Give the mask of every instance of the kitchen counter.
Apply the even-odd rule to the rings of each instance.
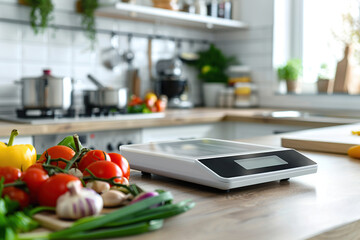
[[[217,122],[226,121],[261,123],[283,124],[310,127],[324,127],[359,122],[360,119],[353,118],[337,117],[322,115],[312,115],[286,116],[287,111],[282,110],[257,108],[251,109],[231,109],[209,108],[196,108],[192,109],[176,110],[171,109],[167,110],[164,118],[135,119],[131,120],[127,119],[122,120],[104,121],[97,119],[85,122],[74,120],[66,123],[53,121],[55,123],[45,124],[33,124],[15,123],[0,121],[0,137],[7,137],[11,129],[17,128],[22,135],[38,135],[55,134],[79,132],[96,131],[123,129],[128,129],[154,127],[173,126],[191,124],[213,123]],[[285,115],[279,116],[272,115],[275,112],[285,113]]]
[[[161,189],[172,191],[175,201],[192,198],[196,203],[196,207],[184,214],[166,220],[163,228],[157,231],[133,237],[130,239],[209,239],[288,239],[357,239],[360,233],[360,176],[360,160],[356,160],[344,155],[309,152],[302,151],[302,153],[319,164],[318,173],[294,178],[284,182],[273,182],[231,190],[227,192],[164,177],[159,176],[145,177],[135,170],[131,174],[131,181],[136,183],[148,190]],[[285,134],[260,137],[243,140],[245,142],[275,146],[280,146],[280,138]]]

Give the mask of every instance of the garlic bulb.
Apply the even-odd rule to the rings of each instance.
[[[110,190],[101,195],[102,199],[103,199],[104,207],[114,207],[122,205],[122,204],[126,199],[127,201],[127,197],[123,192],[116,190]]]
[[[71,168],[68,172],[68,174],[72,175],[76,177],[81,178],[83,177],[83,173],[77,168]]]
[[[110,188],[110,184],[106,182],[97,180],[93,181],[91,181],[86,184],[86,187],[93,189],[94,191],[100,194],[105,192],[109,190]]]
[[[57,201],[56,209],[56,213],[59,218],[72,219],[78,219],[86,216],[90,216],[99,214],[103,207],[103,201],[101,196],[91,189],[85,188],[81,188],[81,186],[75,182],[72,181],[67,184],[69,191],[59,197]]]

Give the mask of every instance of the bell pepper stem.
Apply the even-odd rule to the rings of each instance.
[[[13,129],[10,135],[9,141],[7,145],[8,147],[13,145],[14,139],[17,135],[18,137],[19,132],[17,131],[19,130]]]
[[[80,151],[80,143],[79,136],[76,134],[74,134],[73,137],[75,145],[75,151],[78,152]]]

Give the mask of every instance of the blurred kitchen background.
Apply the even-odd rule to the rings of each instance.
[[[119,87],[127,86],[129,65],[124,59],[115,70],[108,70],[102,63],[102,51],[110,46],[111,32],[119,33],[118,45],[121,55],[130,49],[135,54],[131,67],[138,69],[141,95],[154,90],[154,80],[159,77],[155,67],[159,60],[173,58],[179,51],[183,52],[194,53],[208,49],[210,43],[214,43],[225,55],[235,57],[238,63],[233,69],[240,69],[239,78],[244,72],[257,89],[253,90],[257,97],[255,106],[274,107],[325,108],[360,109],[360,104],[354,104],[359,98],[358,94],[349,94],[345,92],[338,94],[325,93],[319,95],[316,88],[316,76],[303,82],[301,91],[291,95],[285,91],[285,84],[277,79],[276,68],[291,58],[311,59],[315,58],[304,54],[303,48],[296,48],[299,42],[286,40],[302,39],[303,25],[309,25],[303,12],[312,7],[299,0],[288,1],[284,0],[248,0],[214,1],[218,3],[226,2],[231,4],[231,21],[238,26],[224,26],[208,23],[194,27],[186,21],[178,20],[176,24],[170,24],[166,17],[158,18],[153,21],[138,21],[137,17],[141,18],[141,12],[136,13],[128,12],[128,18],[108,10],[102,12],[100,7],[96,12],[96,28],[96,40],[92,50],[90,41],[80,29],[82,18],[76,11],[76,0],[52,0],[54,8],[50,25],[43,33],[35,34],[29,23],[30,8],[21,4],[16,0],[0,0],[0,109],[12,109],[21,106],[21,85],[13,83],[25,77],[39,77],[44,69],[51,69],[51,74],[61,77],[68,76],[74,79],[74,106],[81,109],[83,90],[97,88],[86,76],[90,73],[106,86]],[[187,79],[189,100],[195,106],[204,106],[202,83],[198,78],[196,69],[183,62],[182,67],[182,78]],[[212,1],[185,1],[175,1],[176,6],[173,10],[184,10],[201,15],[208,13],[202,7]],[[120,1],[98,1],[102,4],[114,4],[118,2],[137,6],[154,7],[154,2],[150,0],[137,0],[132,2],[124,3]],[[317,8],[312,18],[326,19],[325,8]],[[328,64],[332,69],[336,68],[336,61],[340,61],[343,56],[338,53],[335,60]],[[320,31],[311,33],[314,41],[325,35]],[[313,68],[313,75],[317,75],[320,70]],[[323,53],[312,50],[315,57]],[[329,13],[337,8],[332,4]],[[149,52],[149,38],[151,38],[151,52]],[[240,103],[237,107],[249,107]],[[304,76],[309,69],[304,69]],[[344,12],[338,12],[338,17]]]

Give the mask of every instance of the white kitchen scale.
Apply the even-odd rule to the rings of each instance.
[[[293,149],[281,148],[276,148],[265,146],[232,141],[204,138],[200,139],[184,140],[127,145],[121,146],[121,153],[129,162],[131,168],[145,172],[182,180],[225,190],[272,181],[282,180],[307,174],[316,173],[318,164]]]

